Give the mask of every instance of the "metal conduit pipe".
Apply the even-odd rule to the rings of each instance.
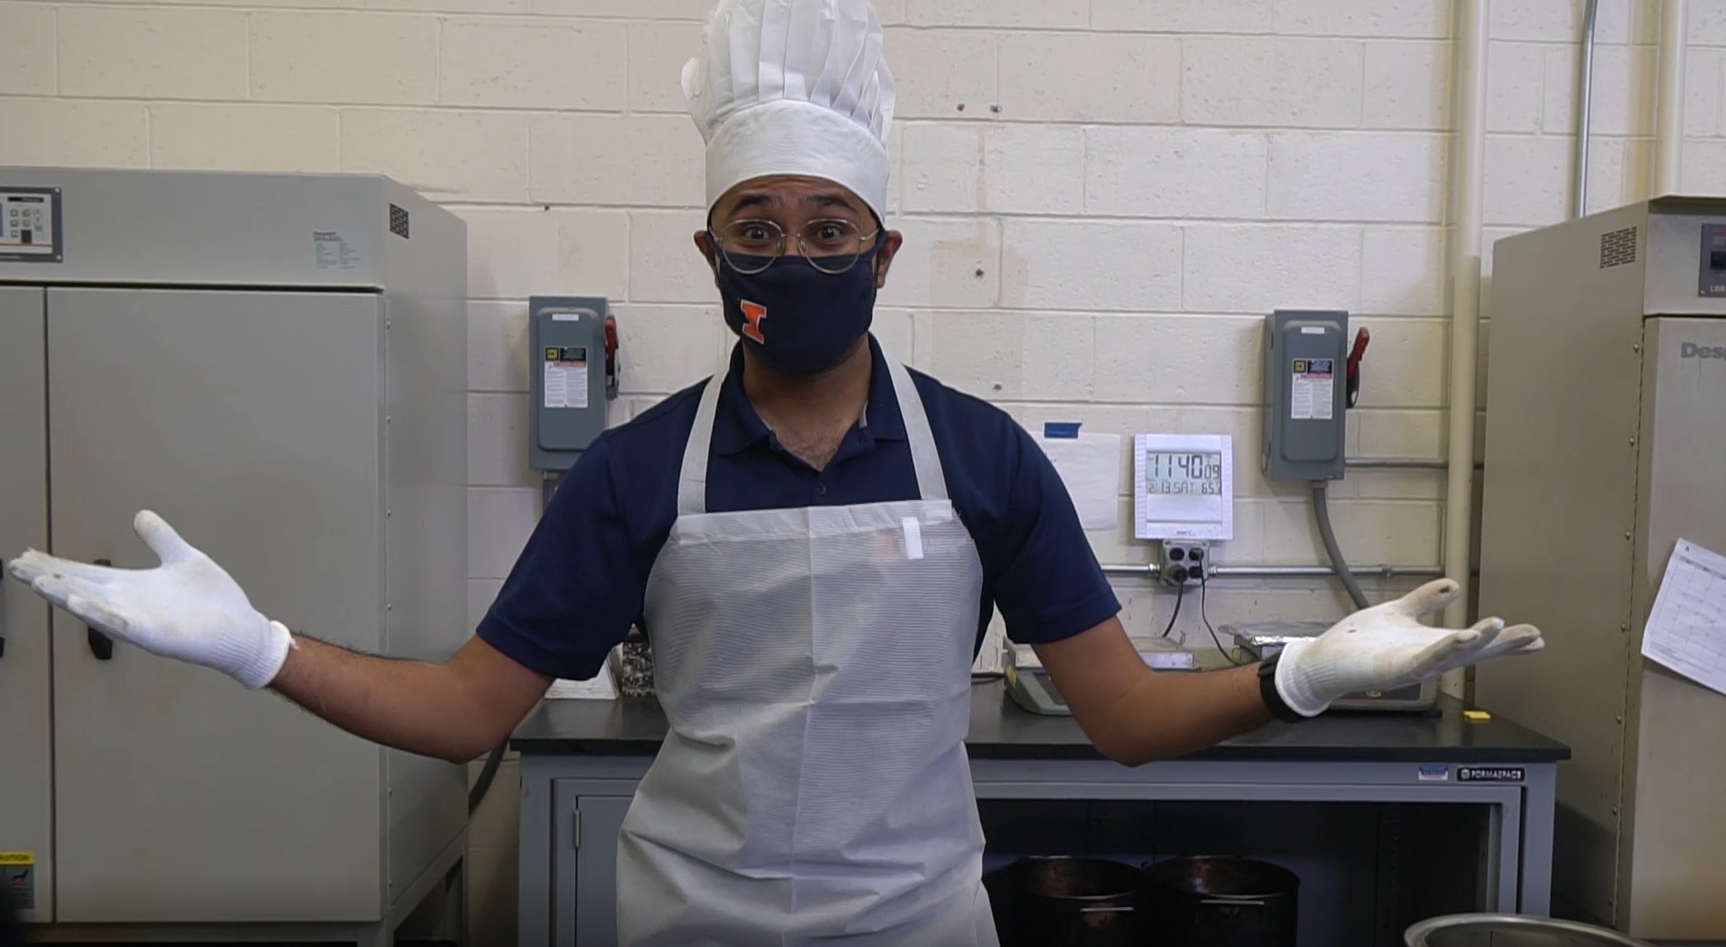
[[[1285,579],[1338,578],[1334,570],[1324,566],[1212,566],[1207,569],[1206,577],[1222,579]],[[1385,566],[1371,567],[1351,567],[1349,571],[1356,577],[1390,580],[1399,579],[1433,579],[1445,577],[1446,572],[1441,566]],[[1103,565],[1105,575],[1131,576],[1145,578],[1156,578],[1160,573],[1154,565]]]
[[[1662,7],[1657,109],[1656,108],[1654,176],[1651,197],[1660,197],[1676,193],[1681,188],[1681,171],[1684,140],[1684,109],[1687,44],[1687,0],[1665,0]]]
[[[1573,219],[1587,214],[1587,194],[1593,77],[1598,11],[1598,0],[1587,0],[1584,12],[1578,84],[1578,123],[1575,145],[1574,170]]]
[[[1456,159],[1453,163],[1450,218],[1455,227],[1450,246],[1451,307],[1448,464],[1442,556],[1445,576],[1459,584],[1461,593],[1445,615],[1445,625],[1458,629],[1468,627],[1472,560],[1478,356],[1484,228],[1484,179],[1489,21],[1487,0],[1459,0],[1456,6],[1459,21],[1456,33]],[[1454,672],[1443,679],[1442,688],[1453,696],[1463,697],[1465,677]]]
[[[1386,459],[1350,459],[1344,462],[1347,467],[1358,469],[1415,469],[1448,470],[1450,465],[1442,460],[1384,458]],[[1474,466],[1477,471],[1484,469],[1484,462],[1476,461]]]

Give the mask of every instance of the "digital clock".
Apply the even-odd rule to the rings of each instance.
[[[1225,541],[1232,539],[1232,439],[1226,435],[1146,435],[1135,437],[1135,536],[1142,540],[1192,540]]]
[[[1222,496],[1222,454],[1209,452],[1148,451],[1146,455],[1146,489],[1148,493],[1165,496]]]

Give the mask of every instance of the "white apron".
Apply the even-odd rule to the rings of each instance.
[[[623,821],[617,867],[619,940],[624,947],[797,947],[838,942],[848,947],[997,947],[996,933],[981,880],[984,841],[965,752],[982,572],[977,550],[950,502],[927,416],[907,370],[889,359],[890,373],[911,446],[922,500],[849,506],[724,513],[706,513],[706,467],[722,376],[708,381],[683,459],[677,520],[650,574],[644,607],[658,693],[671,729]]]

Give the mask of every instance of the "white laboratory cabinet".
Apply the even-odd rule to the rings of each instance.
[[[0,557],[34,546],[72,559],[146,568],[156,562],[131,528],[136,511],[154,509],[227,569],[264,614],[333,644],[393,658],[445,659],[466,640],[465,369],[466,230],[462,220],[388,179],[371,176],[0,168]],[[412,904],[458,871],[467,827],[465,768],[383,749],[322,722],[270,692],[249,692],[222,675],[101,638],[8,578],[0,588],[0,871],[46,939],[340,939],[380,945]]]
[[[1541,625],[1549,644],[1538,656],[1490,662],[1476,670],[1474,695],[1481,704],[1572,746],[1574,756],[1559,769],[1553,902],[1555,912],[1607,924],[1649,941],[1726,941],[1726,695],[1641,657],[1644,634],[1670,558],[1680,539],[1726,554],[1726,200],[1668,196],[1502,239],[1496,244],[1490,288],[1480,612]],[[1701,616],[1698,632],[1716,645],[1726,642],[1726,611]]]

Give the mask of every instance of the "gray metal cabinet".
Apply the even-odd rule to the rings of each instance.
[[[465,228],[459,218],[381,177],[0,168],[0,194],[53,195],[59,255],[1,261],[0,310],[0,415],[9,448],[0,452],[0,557],[32,545],[72,559],[147,569],[157,562],[131,528],[137,510],[155,510],[235,577],[259,610],[301,632],[361,652],[411,659],[445,659],[466,641]],[[329,725],[270,694],[249,692],[223,675],[105,640],[12,584],[0,592],[8,641],[0,679],[0,850],[38,853],[35,922],[115,925],[141,939],[317,940],[328,934],[386,944],[389,928],[452,870],[464,850],[466,768],[384,749]]]
[[[1726,199],[1666,196],[1507,238],[1495,248],[1480,590],[1481,613],[1511,615],[1546,629],[1551,644],[1538,656],[1483,665],[1475,671],[1477,699],[1576,748],[1561,777],[1554,903],[1567,916],[1590,918],[1647,941],[1714,942],[1726,939],[1726,813],[1725,694],[1643,656],[1644,636],[1660,590],[1705,589],[1706,582],[1668,581],[1667,566],[1680,540],[1726,553],[1726,257]],[[1694,622],[1717,637],[1718,616],[1700,608]]]
[[[566,947],[585,947],[589,945],[611,945],[617,943],[616,910],[617,905],[616,872],[619,833],[630,804],[634,783],[600,784],[563,780],[554,783],[554,811],[559,814],[553,829],[552,883],[554,890],[556,944]]]
[[[1459,706],[1431,725],[1386,719],[1388,742],[1368,751],[1356,721],[1338,720],[1330,730],[1348,750],[1344,759],[1182,760],[1133,769],[1095,758],[972,759],[972,776],[986,836],[985,871],[1027,854],[1066,853],[1141,862],[1172,855],[1223,854],[1265,858],[1295,871],[1302,878],[1301,943],[1316,945],[1376,943],[1371,932],[1393,937],[1421,917],[1477,911],[1547,915],[1557,759],[1543,740],[1478,747],[1482,761],[1521,775],[1515,782],[1478,783],[1462,779],[1457,740],[1442,730],[1463,725]],[[555,729],[544,706],[528,722],[541,746],[516,744],[522,750],[517,944],[551,947],[616,947],[618,834],[635,790],[654,759],[627,746],[607,756],[601,739],[571,739],[574,729]],[[586,719],[608,718],[634,744],[651,727],[622,707]],[[974,699],[994,713],[1005,699],[997,684]],[[1363,750],[1383,760],[1359,758]]]
[[[24,897],[24,917],[30,922],[45,919],[53,899],[51,740],[50,726],[51,672],[48,607],[10,579],[0,582],[0,757],[0,897],[11,887]],[[48,544],[46,398],[44,379],[45,301],[42,289],[0,286],[0,438],[0,557],[8,557],[28,547],[46,548]]]

